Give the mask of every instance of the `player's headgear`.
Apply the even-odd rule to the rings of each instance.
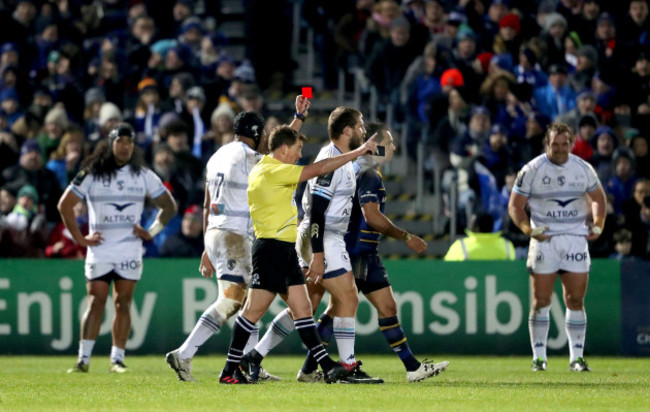
[[[108,135],[109,147],[112,147],[115,140],[119,137],[123,136],[127,136],[134,140],[135,140],[135,132],[132,126],[127,123],[120,123],[114,127]]]
[[[233,130],[235,134],[253,139],[255,143],[255,149],[257,149],[262,138],[265,120],[260,114],[250,111],[246,111],[238,114],[235,118],[233,124]]]

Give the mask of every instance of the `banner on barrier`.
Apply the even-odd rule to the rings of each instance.
[[[506,354],[529,354],[530,350],[528,333],[529,281],[523,262],[448,262],[424,260],[387,260],[385,264],[392,284],[402,326],[415,353]],[[0,259],[0,349],[0,353],[31,354],[76,353],[79,336],[79,319],[87,305],[82,261]],[[137,285],[132,308],[132,331],[127,344],[129,353],[163,353],[181,344],[201,314],[217,297],[216,281],[198,276],[198,259],[145,259],[143,279]],[[619,354],[621,349],[621,317],[620,262],[608,260],[594,260],[586,302],[588,317],[586,353]],[[356,351],[360,353],[385,352],[391,350],[379,330],[376,312],[365,298],[361,296],[356,326],[357,332]],[[550,353],[568,353],[561,286],[558,279],[552,305],[549,344]],[[232,320],[202,348],[201,353],[225,352],[229,342]],[[97,354],[109,350],[113,307],[109,300],[96,347]],[[304,350],[296,333],[275,350],[279,353],[299,352]],[[285,307],[277,298],[262,322],[262,334],[272,318]]]

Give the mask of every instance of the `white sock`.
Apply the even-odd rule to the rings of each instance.
[[[567,308],[565,318],[565,326],[569,344],[570,354],[570,362],[572,362],[579,358],[583,357],[584,345],[587,323],[586,314],[584,310],[571,310]]]
[[[218,332],[225,321],[219,316],[215,317],[216,314],[211,305],[201,316],[190,334],[178,350],[180,359],[189,359],[193,358],[199,348],[214,334]]]
[[[355,339],[355,317],[334,317],[333,324],[333,331],[336,341],[341,361],[347,364],[352,364],[356,362],[354,351]]]
[[[259,342],[254,348],[258,353],[264,357],[266,357],[270,351],[285,339],[295,328],[294,322],[289,314],[288,309],[285,309],[277,315],[276,315],[267,331]]]
[[[96,340],[80,340],[79,345],[78,357],[78,361],[80,361],[85,364],[89,364],[90,362],[92,351]]]
[[[550,327],[550,319],[549,317],[551,306],[549,306],[537,309],[532,309],[529,315],[529,330],[531,345],[533,353],[533,359],[542,358],[540,359],[547,360],[547,344],[548,334]]]
[[[125,349],[116,347],[117,346],[112,346],[111,348],[111,352],[110,357],[111,363],[119,362],[123,362],[124,361],[125,353]]]
[[[253,350],[259,341],[259,324],[260,323],[256,324],[253,330],[252,330],[246,345],[244,349],[244,355],[252,350]]]

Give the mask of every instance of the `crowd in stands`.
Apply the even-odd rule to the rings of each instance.
[[[506,210],[509,194],[519,169],[543,150],[543,138],[547,125],[556,120],[574,127],[577,139],[573,152],[594,166],[609,198],[609,215],[604,236],[590,246],[593,257],[621,256],[620,239],[631,239],[631,256],[650,258],[650,212],[648,150],[650,131],[650,23],[648,0],[613,1],[609,0],[424,0],[359,0],[346,8],[338,2],[317,2],[321,20],[329,20],[335,29],[331,37],[339,67],[360,69],[363,78],[379,95],[379,112],[392,110],[393,126],[405,137],[408,156],[416,160],[418,143],[424,143],[426,150],[426,169],[442,171],[441,188],[447,197],[451,195],[450,186],[456,184],[459,229],[466,227],[467,217],[478,212],[487,212],[493,216],[496,226],[523,252],[529,242],[510,221]]]
[[[311,0],[302,2],[302,21],[312,29],[325,88],[335,89],[341,67],[347,74],[347,86],[352,80],[377,88],[379,116],[393,118],[393,126],[406,140],[407,155],[416,159],[419,142],[425,145],[427,171],[443,171],[442,188],[448,196],[452,184],[458,187],[459,217],[485,211],[493,216],[496,227],[521,251],[529,241],[510,223],[505,207],[519,168],[543,150],[542,138],[549,122],[561,121],[573,126],[578,137],[573,152],[593,164],[609,196],[609,214],[603,236],[591,246],[592,257],[627,256],[650,258],[650,166],[648,148],[650,133],[650,36],[649,0],[349,0],[345,1]],[[247,60],[237,62],[226,50],[229,39],[219,31],[220,2],[204,0],[20,0],[0,2],[0,193],[0,256],[78,257],[84,255],[66,235],[56,208],[59,197],[80,169],[84,159],[119,120],[131,123],[137,132],[137,142],[152,169],[160,176],[179,204],[179,214],[147,248],[147,256],[200,254],[202,238],[194,221],[203,197],[204,163],[217,148],[232,140],[232,119],[241,110],[264,111],[263,91],[272,86],[275,67],[286,81],[291,69],[287,18],[293,2],[246,1]],[[155,216],[151,209],[143,217],[144,228]],[[80,205],[77,218],[83,226],[86,213]],[[352,77],[355,68],[364,75]]]

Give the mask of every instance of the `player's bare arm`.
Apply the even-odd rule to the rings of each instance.
[[[418,253],[423,253],[427,248],[427,244],[423,239],[404,230],[398,227],[387,217],[381,212],[379,203],[375,202],[368,202],[363,205],[361,209],[366,223],[374,229],[386,236],[403,240],[410,249]]]
[[[297,95],[295,103],[296,115],[293,120],[289,126],[294,130],[299,131],[304,121],[304,119],[308,116],[308,112],[311,105],[311,101],[307,98],[302,95]]]
[[[83,236],[78,226],[74,213],[74,207],[81,199],[68,188],[67,188],[60,200],[57,206],[64,224],[77,244],[83,247],[96,246],[100,244],[104,239],[99,231]]]
[[[593,218],[593,225],[590,229],[590,232],[586,239],[592,241],[597,239],[601,234],[604,228],[607,212],[607,202],[605,192],[600,184],[596,189],[591,192],[588,192],[588,196],[591,200],[591,206]]]
[[[532,229],[530,225],[529,218],[525,210],[528,198],[518,194],[513,191],[508,204],[508,212],[514,224],[525,234],[539,241],[544,241],[549,239],[552,237],[543,233],[549,228],[544,227]]]
[[[134,227],[133,233],[137,236],[146,241],[151,241],[156,234],[159,233],[177,212],[177,206],[175,201],[169,192],[170,191],[166,191],[161,195],[154,199],[151,199],[152,203],[159,209],[159,211],[154,222],[149,229],[145,229],[137,223]]]
[[[373,135],[371,138],[358,148],[352,151],[336,156],[331,157],[306,166],[303,169],[300,176],[299,182],[303,182],[317,176],[329,173],[362,155],[375,153],[377,148],[376,135]]]

